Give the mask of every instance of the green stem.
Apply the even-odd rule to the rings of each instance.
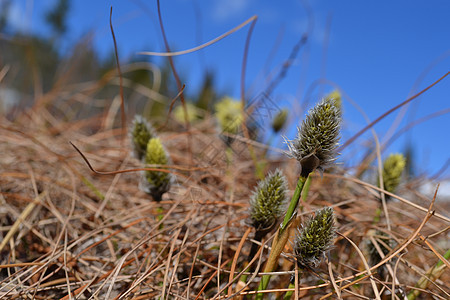
[[[104,200],[105,198],[105,197],[102,192],[95,187],[94,184],[89,181],[85,176],[81,175],[81,179],[84,184],[89,187],[96,196],[100,198],[100,200]]]
[[[283,300],[290,300],[295,291],[295,275],[292,275],[291,278],[288,288],[293,290],[291,290],[286,292],[283,298]],[[301,273],[302,269],[298,268],[294,268],[295,272],[297,272],[300,281]]]
[[[270,148],[276,135],[277,134],[273,132],[270,137],[267,143],[265,144],[268,146],[265,150],[264,148],[263,155],[264,159],[265,158],[269,149],[269,146]]]
[[[291,291],[287,291],[283,298],[283,300],[290,300],[293,294],[294,294],[294,290],[289,290]],[[294,283],[290,283],[288,287],[290,289],[295,289],[295,285]]]
[[[247,274],[242,274],[239,280],[239,281],[244,283],[245,284],[247,280],[248,276]],[[247,265],[247,262],[244,266],[244,269]]]
[[[276,268],[278,261],[279,256],[280,256],[283,249],[289,238],[289,230],[282,230],[282,228],[279,228],[275,235],[272,245],[271,251],[266,265],[263,272],[272,272]],[[266,290],[270,280],[271,275],[263,275],[260,282],[258,290]],[[263,293],[259,293],[256,295],[256,299],[261,300],[263,297]],[[287,229],[292,222],[290,221],[285,229]]]
[[[432,282],[439,278],[443,273],[446,267],[443,262],[442,260],[439,260],[436,265],[429,269],[425,275],[419,279],[419,280],[416,284],[417,289],[412,290],[407,296],[407,300],[413,300],[417,298],[420,294],[420,289],[426,289],[430,284]],[[444,254],[444,258],[448,260],[450,257],[450,249]]]
[[[280,229],[283,230],[287,227],[286,226],[292,217],[297,207],[300,197],[301,194],[306,181],[309,176],[305,177],[304,176],[300,176],[298,180],[297,185],[292,198],[284,219],[281,225]]]
[[[374,218],[373,220],[373,224],[376,225],[380,222],[382,212],[382,208],[377,208],[375,212]]]
[[[289,231],[287,230],[293,218],[295,212],[297,208],[301,193],[306,181],[308,176],[300,176],[295,190],[289,206],[286,213],[285,217],[276,234],[272,243],[272,247],[267,263],[265,267],[264,272],[272,272],[275,268],[282,251],[287,242],[289,238]],[[257,290],[265,290],[269,283],[270,279],[270,275],[264,275],[261,279],[260,284]],[[263,293],[258,293],[255,299],[261,300],[263,297]]]
[[[309,192],[309,190],[312,179],[309,175],[307,179],[307,180],[303,189],[301,196],[302,201],[305,202],[308,196]]]
[[[160,206],[156,209],[157,213],[157,220],[158,222],[163,219],[164,215],[164,211],[163,207]],[[159,226],[159,228],[161,231],[164,227],[164,225],[162,222]]]
[[[233,151],[231,147],[227,147],[225,151],[226,157],[227,166],[230,167],[228,166],[232,165],[233,161]]]

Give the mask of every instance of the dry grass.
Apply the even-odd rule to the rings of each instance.
[[[110,175],[100,175],[92,173],[68,141],[75,143],[98,171],[112,171],[142,167],[130,154],[128,142],[117,129],[102,129],[94,133],[89,128],[105,121],[100,118],[69,123],[50,118],[48,111],[42,108],[29,114],[20,115],[14,124],[2,118],[0,129],[0,229],[3,240],[1,247],[0,299],[163,299],[223,299],[227,296],[231,267],[235,264],[235,278],[241,270],[252,242],[251,233],[240,243],[248,228],[246,222],[249,197],[256,183],[254,166],[244,144],[235,141],[233,163],[227,164],[224,144],[217,135],[211,119],[206,120],[188,132],[165,131],[160,134],[176,167],[172,169],[177,176],[177,184],[159,205],[138,189],[139,171]],[[380,294],[392,288],[392,275],[397,286],[408,292],[449,247],[448,239],[449,219],[443,207],[430,206],[443,217],[432,216],[426,212],[432,201],[414,192],[409,192],[407,199],[423,207],[422,211],[405,202],[393,201],[388,203],[391,229],[389,233],[399,244],[388,256],[391,263],[381,262],[388,270],[364,267],[368,258],[366,248],[372,228],[387,231],[385,221],[373,226],[374,211],[379,207],[377,188],[343,175],[346,170],[335,170],[333,175],[315,176],[305,208],[306,213],[323,206],[335,206],[339,235],[329,257],[329,262],[301,275],[300,295],[308,295],[315,299],[338,292],[343,298],[362,299],[374,298],[374,289]],[[447,268],[439,279],[434,280],[421,294],[422,299],[448,299],[450,276]],[[270,289],[286,289],[294,263],[288,248],[278,270],[285,270],[272,278]],[[296,181],[297,163],[283,158],[269,161],[270,168],[281,167],[287,174],[292,189]],[[257,288],[260,274],[249,273],[247,292]],[[260,271],[268,249],[254,263]],[[263,149],[253,143],[255,151],[263,153]],[[189,138],[193,153],[188,152]],[[231,286],[235,292],[236,279]],[[273,291],[271,297],[282,293]]]
[[[67,86],[63,76],[51,91],[35,101],[31,110],[15,114],[13,123],[0,115],[0,287],[0,299],[204,299],[249,298],[258,285],[271,241],[271,234],[263,243],[263,251],[251,261],[253,272],[243,269],[253,240],[253,230],[247,225],[249,198],[257,182],[255,161],[266,160],[267,171],[280,167],[287,176],[292,194],[298,175],[297,163],[284,157],[264,158],[265,146],[242,137],[234,141],[231,162],[224,143],[219,137],[213,120],[209,118],[185,130],[171,123],[159,134],[173,161],[171,168],[178,182],[159,204],[138,188],[140,171],[106,174],[93,173],[69,142],[73,142],[84,154],[96,170],[106,172],[142,168],[141,164],[131,156],[129,141],[120,128],[120,98],[116,97],[112,102],[96,99],[95,93],[113,78],[127,88],[128,82],[111,71],[99,81]],[[419,178],[404,184],[402,196],[386,204],[389,216],[374,225],[374,217],[380,205],[380,189],[351,176],[346,168],[334,168],[330,174],[314,175],[309,195],[297,219],[298,223],[316,209],[325,206],[334,206],[338,233],[333,250],[318,268],[295,275],[296,295],[311,299],[332,298],[367,299],[403,299],[399,292],[392,298],[390,290],[411,292],[416,284],[439,260],[450,247],[448,239],[450,219],[448,205],[423,196],[417,190]],[[272,277],[266,298],[281,297],[288,286],[295,263],[289,242],[276,272]],[[450,299],[450,276],[448,260],[421,290],[419,299]],[[372,241],[378,249],[387,245],[375,234],[380,229],[396,241],[394,248],[378,263],[369,261],[368,244]],[[246,41],[241,80],[242,102],[245,97],[245,68],[251,33],[256,17],[252,18],[209,43],[186,51],[192,52],[207,46],[252,22]],[[158,94],[158,82],[151,90],[141,86],[139,92],[146,98],[168,103],[167,95]],[[286,62],[267,90],[272,90],[285,74],[290,65]],[[288,61],[292,61],[307,39],[308,31],[295,46]],[[182,90],[175,67],[171,64],[178,86],[178,91]],[[237,282],[243,272],[248,275],[246,283]],[[127,109],[132,110],[133,106],[129,100]],[[255,156],[249,154],[249,144]]]

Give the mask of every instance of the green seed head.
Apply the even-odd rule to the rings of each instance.
[[[133,150],[133,154],[137,159],[142,160],[145,156],[148,141],[153,137],[155,137],[155,133],[152,127],[142,116],[136,115],[133,121],[131,130],[130,131],[131,142]]]
[[[383,181],[384,189],[389,192],[393,193],[399,184],[401,179],[401,176],[406,164],[406,160],[403,154],[390,154],[384,162],[383,167]]]
[[[325,255],[325,252],[329,250],[332,246],[335,235],[334,216],[334,211],[330,206],[317,211],[314,217],[311,217],[298,231],[294,245],[294,253],[300,266],[307,267],[316,267]]]
[[[145,171],[143,180],[141,186],[144,190],[144,191],[153,196],[154,200],[159,202],[161,199],[163,194],[167,192],[170,188],[172,180],[172,176],[170,173],[158,171]],[[145,163],[149,165],[166,165],[169,163],[169,159],[163,146],[159,138],[152,138],[148,141],[145,158]]]
[[[286,201],[287,182],[281,170],[277,169],[274,173],[269,173],[265,179],[260,181],[250,200],[250,216],[252,225],[258,230],[270,229],[275,224],[277,219],[281,216],[285,209]]]
[[[285,125],[287,120],[288,114],[288,110],[286,109],[284,109],[280,111],[275,116],[272,122],[272,128],[275,133],[278,133]]]
[[[325,98],[312,109],[311,109],[298,130],[298,134],[296,139],[292,141],[287,141],[289,149],[288,156],[295,158],[300,162],[302,169],[301,174],[305,177],[316,169],[322,170],[328,165],[335,161],[336,157],[336,150],[338,146],[340,130],[341,117],[341,113],[334,100]]]
[[[242,104],[240,101],[236,101],[229,97],[225,97],[219,102],[215,105],[217,119],[222,131],[227,133],[236,134],[243,121],[243,115]]]

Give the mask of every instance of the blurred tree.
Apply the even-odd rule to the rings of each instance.
[[[4,32],[6,29],[8,22],[8,18],[10,10],[10,8],[12,0],[2,0],[4,1],[0,1],[0,32]]]
[[[212,105],[216,102],[217,102],[218,98],[214,85],[214,73],[210,71],[206,71],[204,75],[202,87],[198,95],[196,105],[199,108],[206,111],[210,111],[212,109]]]
[[[68,83],[74,83],[90,81],[99,79],[100,73],[101,63],[92,43],[92,38],[88,35],[73,46],[72,50],[65,57],[61,58],[61,62],[58,71],[58,80]]]
[[[1,64],[8,64],[11,68],[4,80],[10,87],[29,95],[33,94],[37,89],[42,92],[46,92],[52,87],[56,70],[60,60],[58,52],[48,40],[44,38],[36,36],[26,36],[17,34],[9,39],[0,39]]]
[[[72,110],[77,116],[84,116],[94,114],[103,109],[119,92],[117,75],[115,54],[111,43],[111,53],[101,58],[93,45],[92,36],[88,34],[76,43],[64,46],[63,52],[60,43],[68,30],[68,17],[71,5],[70,0],[54,0],[51,7],[44,13],[43,18],[52,31],[48,36],[32,31],[26,34],[21,33],[15,28],[8,28],[8,18],[10,9],[13,4],[13,0],[0,0],[0,29],[3,36],[0,40],[0,65],[9,65],[10,69],[2,83],[26,96],[28,102],[37,97],[48,92],[53,88],[63,89],[67,86],[81,82],[92,83],[94,88],[86,91],[87,95],[96,101],[92,101],[92,105],[78,103]],[[122,70],[123,78],[127,80],[124,86],[124,96],[129,106],[130,112],[139,112],[157,125],[165,122],[171,100],[179,92],[168,60],[162,60],[158,63],[160,76],[158,84],[154,85],[155,73],[146,66]],[[192,99],[190,103],[206,111],[211,111],[214,104],[219,98],[214,86],[214,72],[205,72],[201,88],[188,95],[189,87],[185,90],[186,100]],[[145,93],[143,87],[152,89],[162,96],[154,100],[151,93]],[[130,63],[143,63],[142,56],[138,59],[132,59]],[[151,58],[146,58],[143,62],[150,62]],[[175,107],[181,104],[178,99]],[[121,62],[124,66],[129,62]]]
[[[10,71],[5,79],[10,88],[20,91],[21,93],[30,95],[49,91],[57,77],[56,73],[61,60],[61,56],[58,52],[54,44],[54,40],[60,38],[67,30],[66,22],[69,9],[69,0],[58,0],[51,10],[46,13],[46,22],[51,26],[54,33],[54,39],[52,40],[36,34],[26,35],[19,32],[11,32],[9,37],[0,40],[1,63],[11,65]],[[11,0],[1,1],[0,12],[0,28],[3,33],[7,29],[8,23],[9,10],[12,2]]]
[[[415,164],[414,166],[415,153],[413,145],[410,138],[409,138],[406,143],[404,152],[405,154],[406,159],[405,174],[407,180],[415,177],[416,175]]]
[[[47,22],[51,27],[56,39],[60,38],[62,36],[66,33],[67,29],[66,21],[69,10],[70,9],[69,0],[58,0],[54,7],[46,13],[45,18]]]

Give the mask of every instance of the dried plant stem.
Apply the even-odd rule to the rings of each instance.
[[[19,228],[20,225],[34,209],[36,205],[40,203],[42,198],[45,196],[46,192],[43,192],[36,197],[34,201],[28,204],[11,228],[8,232],[5,237],[2,241],[0,245],[0,251],[4,250],[3,249],[16,232]]]
[[[272,272],[275,268],[277,264],[279,257],[287,242],[289,237],[289,225],[293,223],[291,222],[295,216],[295,212],[297,208],[301,193],[309,175],[305,177],[300,175],[295,191],[289,206],[286,213],[285,217],[276,234],[273,241],[271,251],[267,263],[265,267],[264,272]],[[260,284],[258,288],[259,291],[266,289],[270,280],[270,275],[263,275]],[[263,295],[264,294],[260,293],[256,295],[256,299],[262,299]]]
[[[235,268],[236,268],[236,264],[241,250],[243,246],[243,245],[251,231],[251,230],[250,226],[244,234],[240,242],[237,250],[233,259],[233,261],[232,266],[230,270],[229,281],[231,283],[233,281]],[[233,289],[231,284],[228,289],[228,298],[232,293]]]
[[[258,256],[261,251],[261,249],[260,244],[256,243],[252,243],[252,245],[246,261],[244,264],[244,268],[247,268],[252,260],[253,259],[257,256]],[[260,243],[261,243],[263,238],[266,234],[266,232],[256,230],[254,237],[254,240]],[[248,275],[247,274],[243,274],[240,278],[238,284],[236,288],[240,290],[240,285],[244,285],[246,283]],[[254,271],[255,267],[256,266],[250,266],[248,271]]]
[[[119,78],[119,87],[121,103],[120,102],[121,112],[121,118],[122,134],[125,134],[126,130],[126,118],[124,102],[123,82],[122,73],[120,67],[118,51],[117,44],[113,27],[112,20],[112,7],[111,5],[110,12],[110,20],[109,18],[111,32],[114,44],[115,57],[116,59],[117,67]]]
[[[413,300],[417,298],[420,294],[421,293],[421,289],[425,289],[429,286],[430,282],[434,281],[440,277],[444,272],[446,266],[442,260],[439,260],[437,264],[429,269],[425,275],[424,276],[420,278],[416,285],[417,289],[412,290],[407,296],[407,300]],[[450,257],[450,249],[444,254],[444,257],[447,261]]]
[[[414,95],[410,97],[401,103],[392,108],[380,116],[365,127],[362,129],[352,137],[345,142],[339,149],[338,151],[341,151],[353,142],[366,131],[371,128],[381,120],[396,110],[410,102],[418,97],[434,86],[441,81],[450,74],[450,70],[433,83],[421,91]]]
[[[245,84],[246,68],[249,48],[250,44],[250,40],[255,25],[256,23],[257,17],[257,16],[253,19],[248,32],[244,49],[244,53],[243,58],[241,70],[240,91],[242,105],[243,127],[242,125],[243,133],[244,137],[248,140],[250,140],[250,135],[246,123],[246,118],[247,114],[245,112]],[[256,175],[261,179],[265,178],[264,177],[259,167],[258,161],[252,144],[248,143],[247,145],[251,157],[254,163],[256,170]],[[249,116],[251,114],[251,110],[247,112]]]
[[[142,55],[157,56],[161,56],[170,57],[183,55],[195,52],[202,49],[207,47],[217,42],[239,30],[244,27],[251,22],[256,20],[258,16],[253,16],[248,19],[239,25],[230,30],[223,34],[203,44],[186,50],[171,52],[153,52],[147,51],[139,52],[136,54]]]

